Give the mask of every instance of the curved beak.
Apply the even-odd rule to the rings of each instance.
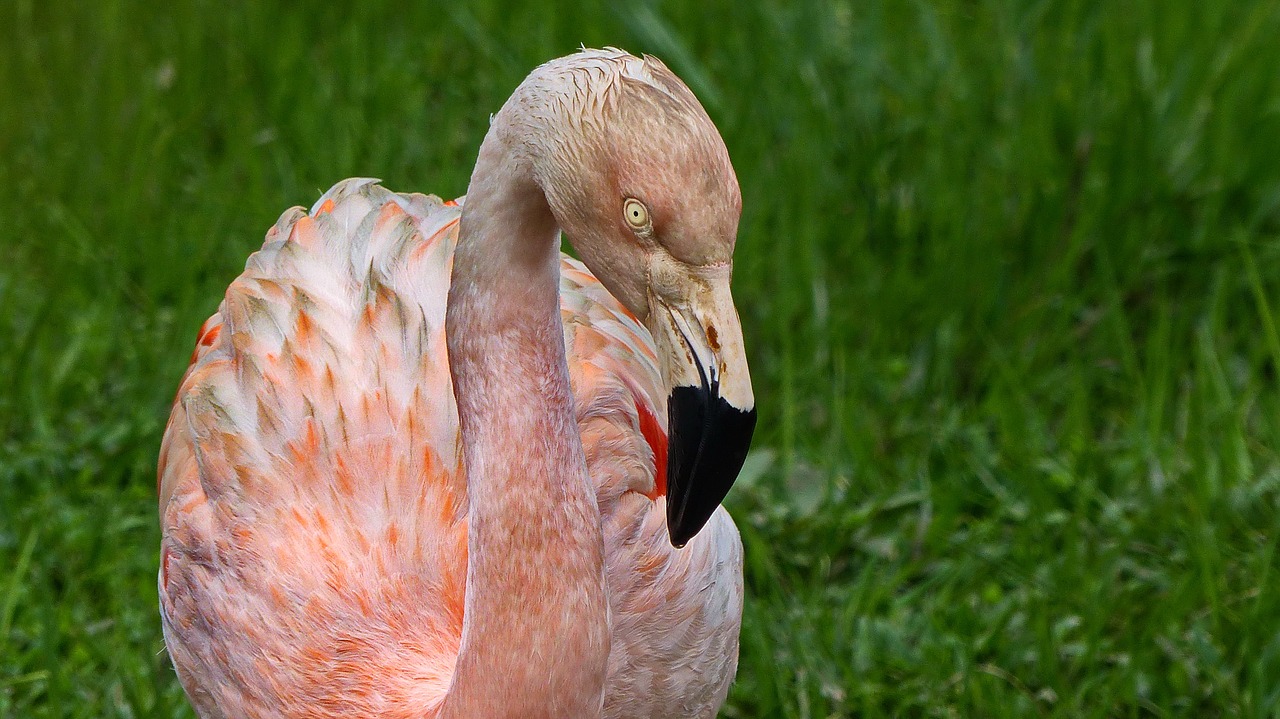
[[[729,267],[694,268],[682,285],[693,292],[681,292],[681,300],[669,300],[651,294],[648,324],[658,349],[661,372],[670,393],[668,401],[667,523],[671,544],[680,549],[706,524],[733,484],[747,455],[757,418],[739,321],[729,288]]]

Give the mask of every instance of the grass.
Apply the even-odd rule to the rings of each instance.
[[[439,9],[380,0],[303,12],[267,4],[9,1],[0,8],[0,411],[0,717],[191,717],[162,649],[156,606],[155,456],[163,423],[197,328],[277,215],[349,175],[379,175],[390,187],[461,194],[488,118],[531,66],[586,43],[657,53],[693,85],[724,132],[746,196],[735,279],[761,412],[756,450],[729,504],[744,535],[748,592],[740,672],[724,717],[1280,717],[1280,405],[1276,316],[1280,306],[1280,9],[1276,2],[941,2],[638,2],[616,10],[479,2]]]

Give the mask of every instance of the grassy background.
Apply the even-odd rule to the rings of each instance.
[[[1280,716],[1280,398],[1275,387],[1280,358],[1280,5],[1273,1],[971,2],[916,1],[630,3],[618,10],[480,2],[442,9],[379,0],[302,12],[266,4],[6,1],[0,2],[0,632],[0,717],[190,717],[162,650],[156,606],[155,454],[172,395],[199,325],[278,214],[348,175],[379,175],[393,188],[461,194],[489,115],[533,65],[587,43],[658,53],[696,89],[726,137],[743,185],[745,204],[735,281],[762,415],[755,452],[729,503],[746,541],[748,591],[741,668],[725,717],[930,716]]]

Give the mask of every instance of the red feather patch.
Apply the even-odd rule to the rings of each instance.
[[[651,448],[655,459],[655,485],[653,498],[666,495],[667,489],[667,470],[668,438],[657,419],[644,402],[637,400],[636,405],[639,421],[640,429],[646,441]]]

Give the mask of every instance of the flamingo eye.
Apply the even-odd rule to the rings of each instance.
[[[637,230],[644,230],[650,223],[649,212],[646,206],[638,200],[633,198],[629,198],[625,200],[623,208],[625,220],[632,229]]]

